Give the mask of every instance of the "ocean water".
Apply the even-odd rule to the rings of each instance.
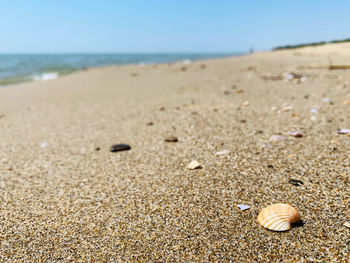
[[[44,81],[54,79],[62,75],[68,74],[78,70],[82,70],[93,67],[99,67],[111,65],[134,64],[143,64],[166,63],[181,61],[188,63],[195,60],[215,58],[242,55],[238,53],[227,53],[217,54],[207,53],[203,54],[197,53],[193,54],[187,53],[189,54],[24,54],[18,55],[6,54],[0,55],[0,86],[29,81]]]

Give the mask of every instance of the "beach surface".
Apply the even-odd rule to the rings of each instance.
[[[0,88],[0,262],[348,262],[350,255],[350,229],[345,224],[350,221],[350,137],[346,134],[339,134],[336,129],[350,129],[350,70],[328,70],[328,65],[350,65],[350,44],[334,44],[323,46],[281,51],[257,53],[245,56],[194,62],[190,64],[177,63],[139,66],[133,65],[90,69],[48,81],[27,83]],[[256,220],[261,209],[274,203],[288,203],[299,210],[303,223],[286,232],[273,232],[262,227]],[[131,145],[131,151],[110,152],[110,146],[119,143]],[[194,159],[201,164],[201,169],[190,170],[187,166]],[[178,142],[165,142],[169,136],[177,136]],[[289,132],[301,132],[302,137],[289,136]],[[290,184],[289,179],[301,180],[300,185]],[[251,206],[243,212],[237,205]]]

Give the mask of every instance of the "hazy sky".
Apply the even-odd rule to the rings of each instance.
[[[350,1],[342,0],[278,0],[274,1],[260,0],[143,0],[0,0],[0,53],[47,52],[203,52],[247,51],[251,47],[260,50],[266,50],[278,45],[302,43],[306,42],[336,39],[350,38]]]

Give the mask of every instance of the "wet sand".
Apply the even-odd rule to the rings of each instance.
[[[347,262],[350,256],[349,229],[343,223],[350,221],[349,158],[350,136],[336,133],[338,128],[350,129],[350,70],[313,69],[314,65],[350,64],[350,44],[334,44],[325,46],[254,54],[240,57],[196,62],[186,65],[180,63],[143,66],[119,66],[89,70],[46,82],[26,83],[0,89],[0,191],[0,261],[5,262]],[[303,225],[282,233],[269,231],[258,224],[257,217],[262,208],[278,202],[291,204],[300,212]],[[131,145],[132,150],[112,153],[108,148],[117,142]],[[188,170],[187,166],[193,159],[201,163],[202,169]],[[287,139],[274,141],[269,140],[272,135],[284,135]],[[292,131],[300,131],[304,137],[296,138],[287,134]],[[178,142],[164,142],[168,136],[178,136]],[[303,184],[298,186],[288,183],[290,179],[302,180]],[[239,204],[249,205],[251,209],[240,211]],[[214,153],[224,150],[231,152],[219,156]]]

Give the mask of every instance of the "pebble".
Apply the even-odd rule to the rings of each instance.
[[[100,147],[96,147],[95,150],[96,151],[100,151]]]
[[[322,102],[327,103],[331,102],[330,101],[330,98],[324,98],[323,97]]]
[[[297,131],[291,131],[293,132],[289,132],[289,136],[290,135],[294,137],[299,138],[303,137],[303,134],[301,132]]]
[[[238,207],[243,211],[250,209],[250,206],[241,204],[237,205],[237,207]]]
[[[188,166],[187,168],[191,170],[197,169],[201,168],[201,164],[196,160],[192,160]]]
[[[229,95],[230,93],[230,91],[228,90],[224,90],[224,95]]]
[[[290,179],[289,182],[290,183],[297,186],[303,185],[303,182],[300,180],[294,179]]]
[[[249,106],[250,104],[250,102],[249,101],[245,101],[241,104],[244,106]]]
[[[110,147],[110,151],[112,152],[116,152],[129,150],[132,148],[129,145],[125,144],[116,144],[111,146]]]
[[[314,108],[311,110],[311,113],[316,114],[318,113],[318,109]]]
[[[282,111],[286,112],[287,111],[291,111],[293,108],[293,106],[286,106],[282,108]]]
[[[215,153],[216,156],[225,155],[227,155],[231,153],[229,150],[222,150],[224,151],[219,151]]]
[[[344,226],[348,228],[350,228],[350,222],[344,222]]]
[[[48,146],[48,143],[47,142],[43,142],[41,145],[41,148],[44,148]]]
[[[174,136],[170,136],[165,138],[165,142],[178,142],[178,137]]]
[[[337,129],[337,133],[340,134],[350,134],[350,129]]]
[[[281,135],[272,135],[269,139],[269,141],[277,141],[286,140],[287,138],[285,136]]]
[[[146,124],[147,126],[151,126],[155,123],[151,122],[147,122]]]

